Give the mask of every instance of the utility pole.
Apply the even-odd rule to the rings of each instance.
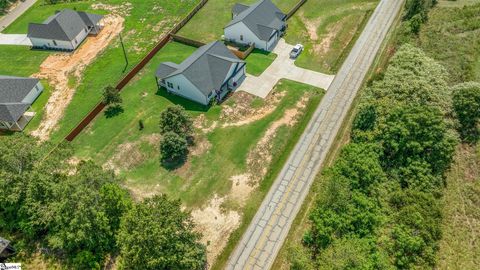
[[[123,34],[119,33],[120,40],[124,56],[126,64],[124,70],[121,72],[125,72],[129,64],[128,60],[127,55],[123,41],[122,35]]]

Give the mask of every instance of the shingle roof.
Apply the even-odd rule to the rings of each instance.
[[[65,9],[50,17],[41,24],[33,23],[29,23],[28,33],[28,37],[50,39],[66,41],[71,41],[82,31],[88,26],[95,26],[104,16],[75,11],[69,9]]]
[[[228,27],[237,23],[242,22],[260,39],[265,41],[269,40],[274,31],[278,31],[282,29],[285,23],[284,22],[286,15],[271,2],[271,0],[261,0],[256,3],[250,6],[239,13],[236,12],[242,9],[238,3],[233,7],[232,12],[239,15],[234,17],[230,23],[225,27]]]
[[[242,3],[237,3],[233,6],[232,11],[233,15],[236,16],[242,12],[249,8],[249,6],[248,5],[240,4]]]
[[[10,241],[7,240],[1,237],[0,238],[0,255],[9,245]]]
[[[31,104],[27,103],[22,103],[25,98],[38,83],[39,79],[7,76],[0,76],[0,121],[6,121],[11,122],[16,121],[22,116]]]
[[[207,96],[215,89],[220,89],[225,80],[232,65],[245,62],[236,57],[221,41],[216,41],[201,47],[179,65],[167,62],[161,64],[157,71],[157,76],[162,79],[177,75],[182,74],[205,95]],[[168,68],[172,68],[172,72],[168,73]]]

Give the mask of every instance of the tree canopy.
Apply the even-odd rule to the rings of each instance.
[[[153,270],[172,269],[199,270],[204,268],[206,263],[206,254],[205,247],[198,242],[200,238],[200,234],[193,232],[194,225],[188,213],[181,211],[180,201],[172,201],[163,195],[144,200],[144,202],[134,205],[122,219],[119,233],[117,237],[117,241],[119,245],[122,259],[121,267],[124,269],[138,269]]]

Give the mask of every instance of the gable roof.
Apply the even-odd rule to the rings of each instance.
[[[157,70],[157,77],[163,79],[177,75],[182,74],[206,96],[208,96],[214,89],[220,89],[226,78],[232,66],[237,63],[245,63],[237,57],[220,41],[215,41],[203,46],[198,49],[179,65],[168,62],[162,63]]]
[[[237,3],[233,6],[232,11],[233,15],[236,16],[242,12],[249,8],[249,6],[248,5],[240,4],[242,3]]]
[[[66,41],[71,41],[82,31],[86,28],[95,26],[104,16],[87,13],[81,11],[79,12],[69,9],[65,9],[48,18],[42,24],[32,23],[29,24],[28,33],[27,37],[50,39]]]
[[[39,82],[39,79],[7,76],[0,76],[0,120],[3,121],[13,122],[18,120],[25,112],[31,104],[22,102],[25,98]]]
[[[286,14],[285,14],[270,0],[261,0],[250,6],[246,6],[241,4],[237,4],[233,7],[232,11],[234,15],[237,14],[225,28],[240,22],[242,22],[261,40],[268,41],[273,33],[282,29],[285,23]],[[249,7],[244,9],[243,7]]]

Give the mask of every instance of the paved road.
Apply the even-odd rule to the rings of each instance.
[[[312,85],[324,89],[328,89],[334,78],[334,75],[329,75],[297,67],[294,63],[294,60],[290,59],[289,53],[290,53],[294,46],[286,43],[284,39],[280,39],[273,52],[278,55],[270,66],[258,77],[247,74],[247,77],[237,90],[244,91],[262,98],[267,97],[279,80],[284,78]]]
[[[382,0],[379,4],[342,67],[321,102],[307,128],[293,151],[279,176],[276,180],[241,240],[229,259],[227,269],[270,269],[287,235],[291,225],[303,202],[315,177],[319,171],[320,167],[329,151],[358,90],[361,86],[367,73],[373,62],[389,29],[393,23],[403,4],[404,0]]]
[[[20,16],[34,4],[38,0],[24,0],[26,1],[21,1],[15,8],[6,15],[4,17],[0,18],[0,32],[2,31]]]

